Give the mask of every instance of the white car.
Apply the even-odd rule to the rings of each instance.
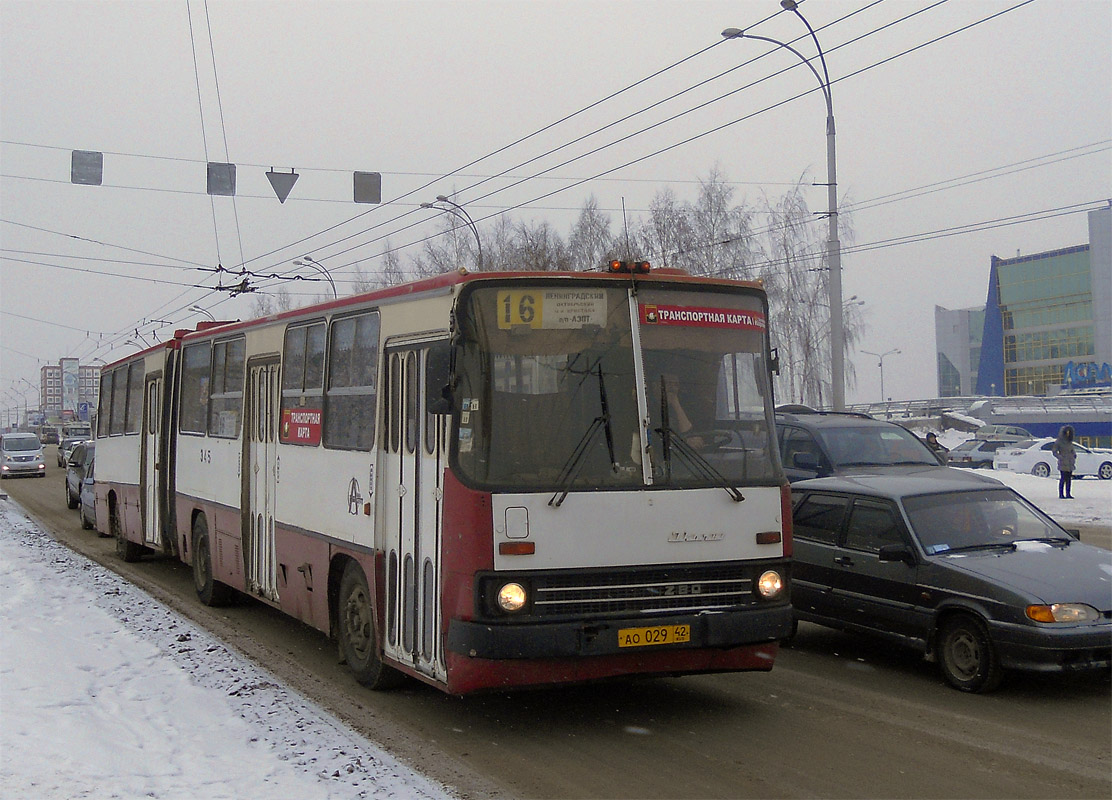
[[[1020,442],[1014,447],[1002,448],[996,452],[993,462],[994,469],[1002,469],[1020,473],[1028,473],[1041,477],[1058,476],[1057,459],[1050,451],[1055,441],[1052,437]],[[1093,475],[1105,480],[1112,479],[1112,451],[1104,450],[1093,450],[1075,443],[1076,457],[1076,465],[1073,475],[1077,477]]]

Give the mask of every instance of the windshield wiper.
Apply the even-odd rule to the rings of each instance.
[[[604,431],[608,455],[612,471],[617,473],[620,467],[616,461],[608,402],[600,359],[597,372],[600,394],[601,415],[594,419],[563,466],[557,478],[558,490],[550,499],[548,505],[555,507],[561,506],[583,466],[591,445],[600,429]],[[587,374],[592,374],[589,368]]]
[[[690,445],[682,436],[671,429],[670,424],[665,381],[661,376],[661,416],[662,426],[655,431],[662,436],[663,461],[665,466],[665,476],[667,484],[671,482],[671,451],[673,446],[694,474],[706,481],[725,490],[736,503],[746,500],[740,490],[729,481],[725,476]]]
[[[957,547],[952,547],[939,554],[946,554],[958,552],[964,552],[980,550],[988,550],[1000,548],[1004,548],[1013,551],[1016,549],[1015,542],[995,542],[991,543],[986,543],[974,544]]]

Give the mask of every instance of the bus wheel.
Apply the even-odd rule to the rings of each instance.
[[[340,650],[358,682],[371,689],[388,689],[399,685],[403,676],[395,670],[383,664],[379,656],[369,587],[362,568],[352,560],[346,566],[341,580],[338,603],[338,633]]]
[[[143,548],[127,539],[120,523],[118,507],[112,505],[109,522],[110,530],[109,535],[113,537],[115,541],[117,555],[126,562],[132,563],[139,560],[143,552]]]
[[[211,552],[210,539],[204,515],[198,515],[195,520],[192,532],[192,545],[193,549],[192,564],[195,589],[198,597],[204,605],[215,607],[230,605],[235,595],[230,587],[214,579],[211,561]]]

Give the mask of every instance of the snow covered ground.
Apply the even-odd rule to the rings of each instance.
[[[0,500],[0,797],[57,800],[73,798],[305,798],[449,798],[449,790],[421,776],[206,633],[106,569],[65,548],[31,522],[11,500]]]

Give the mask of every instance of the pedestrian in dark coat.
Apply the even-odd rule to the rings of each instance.
[[[1071,426],[1062,426],[1058,436],[1051,448],[1051,453],[1056,457],[1060,474],[1059,489],[1059,498],[1064,499],[1072,499],[1072,477],[1076,462],[1076,450],[1073,442],[1074,432]]]

